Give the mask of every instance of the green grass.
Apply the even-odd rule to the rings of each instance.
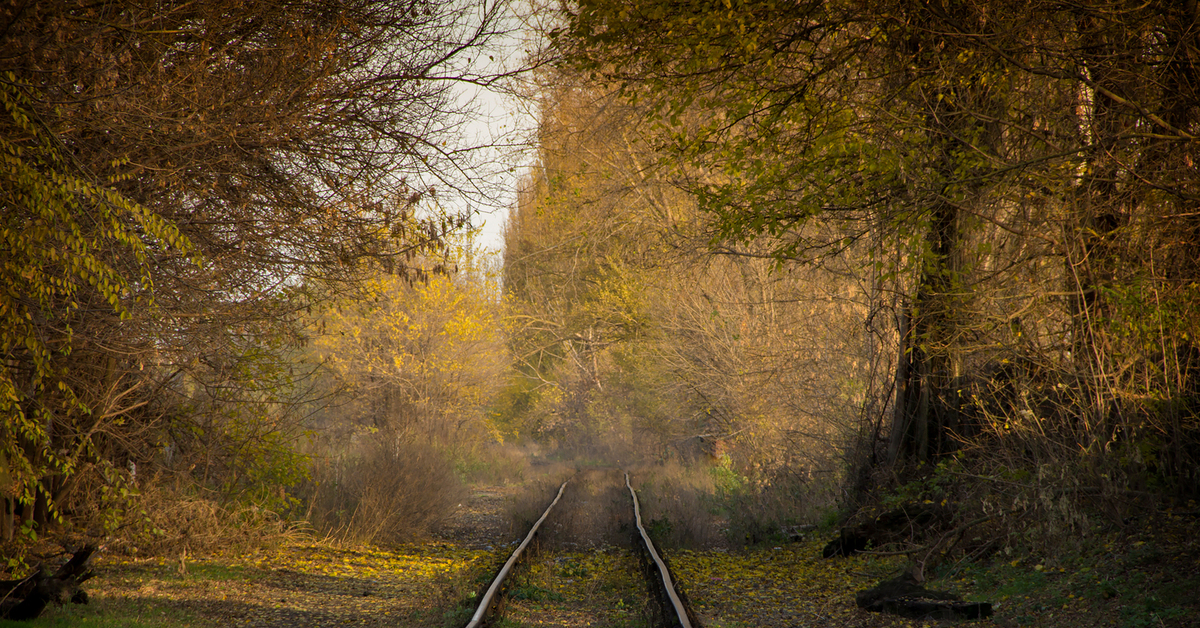
[[[100,628],[193,628],[204,625],[191,614],[168,605],[151,602],[109,599],[102,598],[85,605],[68,605],[60,607],[48,607],[40,618],[24,622],[0,620],[0,628],[55,628],[84,626]]]
[[[513,599],[535,601],[561,601],[565,598],[561,594],[529,583],[523,583],[508,591],[507,595]]]
[[[1050,561],[1031,554],[1014,560],[1000,559],[963,566],[940,573],[930,588],[956,590],[972,600],[993,602],[998,618],[1007,618],[1018,626],[1052,626],[1068,628],[1099,626],[1123,628],[1184,627],[1200,612],[1196,591],[1200,591],[1200,572],[1195,567],[1195,527],[1175,527],[1161,519],[1131,535],[1111,530],[1093,533],[1078,549],[1058,553]]]

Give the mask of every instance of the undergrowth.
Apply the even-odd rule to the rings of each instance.
[[[640,469],[634,475],[646,520],[652,536],[669,548],[740,547],[788,542],[797,538],[800,532],[813,526],[828,526],[839,517],[832,487],[799,473],[781,468],[751,478],[739,472],[726,456],[712,464],[684,465],[669,463]]]
[[[1123,628],[1190,627],[1200,614],[1200,602],[1194,593],[1200,589],[1200,526],[1194,502],[1177,509],[1153,510],[1122,526],[1096,522],[1088,532],[1087,541],[1050,548],[1037,544],[1019,546],[986,559],[943,564],[931,574],[938,586],[963,589],[996,604],[997,614],[1020,626],[1111,626]]]
[[[433,447],[414,443],[400,443],[387,446],[380,445],[367,448],[357,457],[326,460],[314,466],[311,480],[302,487],[301,494],[309,506],[305,517],[321,535],[349,543],[399,543],[418,538],[450,516],[465,491],[453,463]]]

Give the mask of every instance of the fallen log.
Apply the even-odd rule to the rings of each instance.
[[[921,586],[911,573],[906,573],[896,578],[881,582],[873,588],[861,591],[856,596],[856,604],[867,611],[887,613],[914,619],[948,620],[959,619],[977,619],[989,617],[992,613],[991,603],[981,602],[963,602],[960,597],[952,593],[928,590]]]
[[[28,577],[17,580],[0,581],[0,619],[24,621],[38,618],[50,603],[61,605],[69,602],[87,603],[87,595],[79,586],[94,576],[89,563],[97,548],[89,545],[73,553],[72,557],[52,574],[40,568]]]

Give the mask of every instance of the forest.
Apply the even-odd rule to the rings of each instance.
[[[475,482],[520,482],[545,462],[659,468],[694,500],[673,508],[675,542],[755,544],[801,524],[847,523],[901,501],[940,503],[957,526],[983,525],[987,542],[925,546],[921,565],[1033,545],[1050,554],[1101,522],[1125,527],[1145,513],[1194,506],[1200,495],[1200,19],[1196,1],[1054,0],[574,0],[558,3],[313,0],[289,2],[12,2],[0,3],[0,504],[0,543],[13,574],[46,539],[92,539],[114,552],[172,555],[209,549],[303,529],[349,542],[402,543],[436,531]],[[482,142],[466,133],[475,111],[460,90],[480,87],[500,92],[535,113],[528,136]],[[501,251],[480,243],[480,206],[507,204]],[[702,508],[724,513],[721,525],[684,520]]]

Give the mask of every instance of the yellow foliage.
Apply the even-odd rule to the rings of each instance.
[[[453,440],[474,439],[489,434],[482,408],[491,400],[507,360],[502,333],[502,311],[488,282],[461,274],[433,277],[424,282],[410,283],[400,277],[382,275],[369,282],[356,302],[343,302],[323,315],[324,333],[313,342],[318,355],[342,381],[365,412],[374,412],[371,422],[401,431],[416,430]],[[368,402],[386,398],[384,413]]]

